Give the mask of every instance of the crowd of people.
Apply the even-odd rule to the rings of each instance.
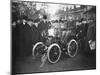
[[[90,41],[90,42],[96,40],[95,35],[96,37],[95,21],[89,22],[92,21],[91,20],[87,21],[82,18],[81,20],[77,21],[72,21],[68,22],[67,20],[61,20],[49,21],[47,20],[47,16],[45,15],[43,15],[42,19],[38,19],[34,20],[25,18],[20,19],[16,19],[18,20],[12,22],[12,48],[13,56],[17,57],[18,56],[23,56],[32,55],[32,49],[34,44],[41,41],[43,42],[46,40],[42,37],[47,34],[45,33],[49,31],[47,30],[51,27],[52,23],[64,23],[62,24],[67,23],[65,24],[70,26],[74,24],[75,27],[76,25],[77,30],[76,28],[76,33],[80,33],[78,34],[82,36],[79,36],[80,39],[84,37],[87,37],[87,42]],[[90,23],[91,23],[93,24],[91,25]],[[67,28],[69,27],[67,26],[66,26]]]
[[[23,56],[32,55],[32,49],[34,44],[40,41],[44,41],[45,40],[41,37],[44,36],[42,34],[43,30],[47,30],[50,24],[51,23],[47,21],[47,16],[43,15],[42,19],[37,19],[35,20],[23,18],[21,19],[17,19],[17,20],[12,22],[12,27],[11,25],[12,29],[12,52],[13,56],[18,57],[19,56]]]

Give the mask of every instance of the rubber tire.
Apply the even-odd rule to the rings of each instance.
[[[54,44],[51,44],[48,48],[47,54],[48,60],[50,63],[57,63],[59,61],[61,54],[61,50],[60,46],[56,43],[52,43]],[[60,52],[57,60],[54,62],[50,60],[50,55],[49,55],[52,47],[54,46],[57,46],[59,48],[59,52]]]
[[[32,52],[32,56],[36,55],[34,54],[35,50],[36,47],[41,44],[42,45],[44,45],[43,42],[37,42],[33,47]]]
[[[68,45],[67,49],[68,47],[67,51],[68,49],[68,54],[70,58],[71,56],[71,58],[76,56],[78,49],[78,44],[75,39],[73,39],[69,41]],[[76,43],[77,47],[77,49],[74,55],[72,56],[69,51],[69,47],[72,41],[73,42],[74,41]]]

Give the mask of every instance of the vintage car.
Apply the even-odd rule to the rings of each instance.
[[[69,23],[63,23],[59,22],[61,23],[51,23],[50,27],[51,26],[46,32],[45,29],[42,33],[41,31],[42,38],[46,40],[43,42],[41,41],[36,43],[33,47],[32,51],[32,55],[35,57],[40,57],[44,55],[44,54],[46,55],[49,62],[52,63],[57,63],[62,55],[63,54],[68,55],[70,57],[75,57],[77,55],[78,47],[79,49],[78,44],[77,40],[78,42],[76,35],[76,25],[66,25]]]

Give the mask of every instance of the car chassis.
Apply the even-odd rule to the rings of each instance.
[[[63,53],[67,55],[72,58],[73,56],[74,58],[77,54],[78,48],[78,43],[76,39],[76,35],[72,30],[73,29],[67,29],[69,30],[64,29],[66,30],[62,29],[62,31],[61,28],[59,28],[60,30],[58,30],[62,33],[60,33],[61,35],[64,31],[65,32],[64,35],[63,35],[59,37],[57,35],[55,36],[51,36],[47,34],[45,37],[43,34],[43,38],[44,36],[46,40],[45,42],[38,42],[34,45],[33,46],[32,53],[33,57],[43,57],[45,55],[50,63],[57,63],[58,62],[60,58]],[[50,29],[55,28],[53,29],[57,30],[57,28],[51,27]],[[59,36],[59,33],[57,32],[55,33],[58,33]],[[41,62],[43,60],[42,58]],[[72,34],[74,33],[74,35]],[[73,35],[70,35],[71,34]]]

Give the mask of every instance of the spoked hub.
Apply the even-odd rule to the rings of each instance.
[[[76,40],[73,39],[69,41],[68,46],[68,54],[71,58],[72,57],[76,56],[78,48],[78,42],[77,44]]]
[[[42,55],[44,51],[44,47],[45,47],[43,43],[41,42],[36,43],[33,47],[32,54],[32,55],[36,57],[41,56]]]
[[[48,47],[48,52],[47,53],[48,59],[50,63],[57,63],[60,58],[61,54],[61,50],[58,44],[55,43],[51,45]]]

